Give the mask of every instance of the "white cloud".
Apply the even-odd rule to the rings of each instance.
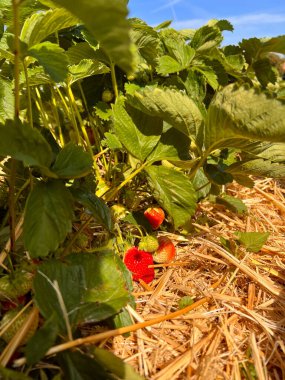
[[[261,13],[257,14],[248,14],[230,17],[227,19],[235,25],[262,24],[280,23],[285,22],[285,14],[274,14]]]
[[[226,17],[224,18],[228,20],[235,26],[250,26],[281,23],[285,22],[285,14],[275,14],[259,13],[257,14],[247,14],[236,16],[232,16]],[[197,18],[195,19],[181,20],[173,23],[173,27],[179,29],[190,28],[194,28],[194,29],[206,24],[210,19]]]

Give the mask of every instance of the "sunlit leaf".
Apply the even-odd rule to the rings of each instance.
[[[25,21],[21,31],[20,38],[25,43],[30,47],[39,43],[46,39],[50,35],[55,33],[62,29],[70,27],[76,25],[78,22],[77,18],[76,18],[64,9],[62,8],[57,8],[43,12],[35,13]]]
[[[81,62],[76,65],[69,66],[68,71],[69,69],[69,74],[68,79],[71,85],[77,81],[91,76],[94,75],[104,74],[109,72],[110,70],[107,66],[102,63],[94,61],[90,59],[83,59]]]
[[[12,119],[14,115],[14,97],[13,93],[12,82],[8,81],[5,80],[1,78],[0,85],[0,122],[5,122],[6,119]],[[0,53],[0,58],[1,56],[1,51]]]
[[[196,136],[198,133],[202,123],[203,118],[199,109],[192,99],[191,99],[185,94],[179,91],[175,90],[148,87],[140,91],[135,92],[133,96],[129,95],[127,97],[128,102],[134,107],[149,115],[159,117],[188,136]]]
[[[285,132],[284,103],[252,88],[248,88],[244,86],[238,87],[235,85],[229,85],[217,93],[209,107],[205,130],[205,145],[208,147],[215,147],[226,146],[226,141],[232,138],[236,138],[277,142],[285,142]]]
[[[223,38],[221,32],[217,27],[205,25],[198,29],[196,31],[190,43],[190,46],[197,50],[197,52],[201,53],[211,49],[214,47],[218,46],[221,42]]]
[[[237,240],[243,245],[244,245],[247,250],[251,252],[259,252],[262,247],[266,242],[271,233],[267,232],[242,232],[238,231],[234,234],[237,236]]]
[[[68,0],[54,0],[55,3],[65,8],[81,20],[100,43],[100,44],[112,61],[126,71],[132,71],[133,66],[131,61],[133,61],[130,46],[129,25],[127,19],[126,19],[128,12],[126,1],[122,0],[99,0],[93,1],[85,0],[81,0],[79,7],[77,2],[75,2]]]
[[[149,183],[153,191],[153,195],[161,205],[173,219],[175,228],[182,226],[188,221],[195,212],[196,204],[196,192],[190,180],[183,174],[174,169],[161,166],[151,166],[146,169]]]
[[[152,151],[158,142],[162,131],[162,120],[155,116],[151,116],[136,109],[131,107],[125,108],[124,103],[120,98],[114,106],[113,111],[115,132],[120,141],[128,151],[130,153],[135,157],[141,160],[145,160]]]
[[[241,199],[227,195],[228,194],[223,194],[223,195],[216,198],[216,203],[224,205],[224,206],[230,210],[239,214],[242,214],[247,212],[247,208],[245,204]]]
[[[227,168],[227,172],[235,177],[236,173],[238,175],[243,174],[259,176],[263,177],[280,178],[285,178],[285,163],[283,164],[276,162],[271,162],[270,160],[258,159],[253,160],[247,160],[236,163],[231,165]]]
[[[56,82],[60,82],[65,80],[67,76],[68,72],[67,65],[68,67],[69,62],[64,50],[56,44],[46,41],[48,42],[43,42],[33,46],[28,51],[28,55],[32,56],[32,57],[36,58],[40,65],[42,65],[46,73],[49,74],[52,79]]]

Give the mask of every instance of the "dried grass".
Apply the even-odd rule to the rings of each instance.
[[[248,215],[238,215],[226,210],[223,206],[204,202],[199,205],[196,216],[207,215],[207,222],[203,225],[195,223],[195,232],[186,236],[168,234],[175,243],[178,253],[175,265],[163,266],[156,266],[157,280],[147,288],[140,284],[135,284],[136,310],[128,309],[135,323],[147,321],[160,317],[178,310],[178,302],[184,296],[190,296],[196,301],[207,296],[207,301],[196,308],[182,315],[136,331],[126,338],[121,335],[106,340],[101,345],[110,350],[136,368],[139,373],[147,379],[156,380],[195,379],[248,379],[246,378],[281,380],[285,378],[285,294],[284,290],[285,274],[285,228],[284,215],[285,209],[284,184],[267,179],[256,181],[254,189],[248,189],[235,184],[227,188],[227,194],[243,199],[249,210]],[[270,231],[270,236],[265,246],[257,253],[248,253],[240,247],[235,255],[222,248],[219,238],[234,239],[234,231]]]

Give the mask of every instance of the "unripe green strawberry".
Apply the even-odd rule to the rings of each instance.
[[[15,335],[23,325],[24,324],[26,319],[31,311],[31,308],[24,311],[12,324],[4,333],[1,337],[2,337],[2,339],[8,343]],[[16,308],[5,313],[5,314],[0,323],[0,330],[6,326],[10,321],[16,317],[20,310],[19,308]],[[22,344],[24,344],[32,337],[36,330],[38,326],[39,319],[37,314],[37,317],[34,321],[28,332],[22,342]]]
[[[10,276],[6,275],[0,278],[0,300],[14,299],[18,297],[17,296],[15,289],[11,286],[11,282],[9,277]]]
[[[147,235],[142,238],[139,244],[139,250],[141,250],[152,253],[153,252],[154,252],[158,249],[159,245],[159,243],[156,237],[149,235]]]
[[[20,270],[11,275],[6,275],[0,278],[0,300],[15,299],[27,293],[31,290],[33,279],[33,274],[29,272]]]
[[[17,293],[17,297],[24,295],[30,291],[32,287],[33,279],[34,276],[33,273],[25,271],[20,271],[15,273],[14,279],[12,281],[12,285]]]
[[[88,236],[82,233],[80,233],[77,237],[75,243],[79,248],[83,249],[87,248],[89,243],[89,239]]]
[[[171,261],[174,260],[176,252],[175,246],[169,238],[164,236],[158,238],[159,246],[155,253],[153,255],[153,260],[158,263],[166,263]]]
[[[102,101],[108,103],[112,101],[114,97],[114,95],[113,91],[109,90],[110,89],[105,89],[102,94]]]

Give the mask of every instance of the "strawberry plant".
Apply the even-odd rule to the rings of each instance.
[[[17,301],[17,297],[24,295],[40,312],[40,327],[24,348],[27,363],[26,372],[44,376],[35,364],[41,360],[52,345],[80,336],[83,325],[112,322],[117,328],[132,322],[125,306],[134,304],[131,279],[150,282],[154,279],[153,255],[133,246],[138,235],[146,237],[153,229],[166,228],[178,231],[185,229],[195,212],[197,201],[211,194],[220,196],[221,186],[236,181],[244,186],[253,187],[251,175],[285,178],[285,157],[284,84],[269,59],[269,52],[285,53],[285,36],[266,39],[250,38],[235,46],[221,46],[223,30],[233,31],[232,25],[227,20],[212,20],[197,30],[174,30],[168,22],[153,28],[138,18],[128,19],[127,0],[89,1],[74,2],[65,0],[3,0],[0,5],[0,134],[1,180],[0,190],[1,244],[0,302]],[[104,379],[113,378],[110,353],[85,349],[80,352],[68,350],[47,359],[46,376],[72,378],[76,372],[83,379],[92,377],[95,370]],[[154,256],[158,262],[173,260],[175,253],[173,243],[159,239]],[[29,273],[28,286],[20,287],[18,273]],[[141,378],[121,361],[119,365],[136,379]],[[0,361],[4,367],[11,359],[3,354]],[[1,319],[8,318],[6,309],[1,305]]]

